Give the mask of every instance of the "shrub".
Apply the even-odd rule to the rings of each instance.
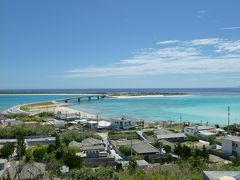
[[[39,162],[42,161],[42,160],[44,156],[47,151],[46,147],[40,146],[42,147],[37,147],[37,148],[33,150],[33,158],[37,161]]]
[[[128,146],[121,146],[120,145],[119,150],[124,156],[130,156],[131,154],[131,148]]]
[[[7,158],[11,155],[13,154],[15,148],[14,143],[6,143],[0,150],[0,157],[3,158]]]

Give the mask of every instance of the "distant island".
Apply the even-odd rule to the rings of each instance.
[[[0,91],[0,96],[1,94],[4,95],[37,95],[35,94],[44,95],[63,95],[61,94],[70,95],[77,95],[82,94],[86,95],[95,94],[104,94],[108,96],[109,97],[127,97],[148,96],[176,96],[189,95],[188,93],[174,92],[116,92],[110,93],[112,92],[92,93],[86,93],[68,92],[61,92],[55,91],[57,92],[51,91],[50,92],[44,91]]]
[[[108,96],[118,97],[119,95],[119,97],[124,96],[176,96],[189,95],[188,93],[172,92],[148,92],[150,93],[146,92],[125,92],[121,93],[109,93]]]

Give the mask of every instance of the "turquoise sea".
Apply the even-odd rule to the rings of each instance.
[[[168,89],[167,92],[186,92],[190,94],[189,96],[178,96],[139,98],[125,98],[127,99],[108,98],[99,100],[83,101],[80,104],[75,101],[71,101],[71,107],[80,110],[95,114],[101,114],[102,117],[110,118],[125,115],[130,118],[148,120],[172,120],[179,121],[180,113],[182,116],[182,121],[187,120],[193,122],[200,122],[212,124],[227,124],[227,107],[230,106],[230,123],[240,123],[240,93],[239,89]],[[0,95],[0,111],[18,104],[51,100],[60,99],[64,97],[69,97],[66,95],[13,95],[8,96],[4,95]],[[78,90],[67,91],[67,93],[71,93],[76,92],[81,93],[85,92],[94,93],[98,92],[100,93],[114,91],[112,90],[102,90],[89,91],[87,90]],[[166,92],[166,89],[160,91],[159,89],[138,89],[132,90],[130,91],[139,92]],[[128,92],[131,90],[124,89],[114,90],[120,92]],[[66,89],[61,91],[66,93]]]

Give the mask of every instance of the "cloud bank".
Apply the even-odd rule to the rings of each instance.
[[[104,66],[97,67],[91,66],[83,68],[69,70],[64,73],[65,77],[127,77],[167,74],[194,74],[198,73],[202,74],[207,73],[236,73],[240,72],[240,40],[231,41],[233,40],[214,38],[207,38],[205,39],[196,39],[188,41],[170,40],[157,42],[157,47],[150,48],[141,50],[131,57],[127,59],[120,60],[113,64],[107,64]]]

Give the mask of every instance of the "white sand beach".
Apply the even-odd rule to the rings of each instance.
[[[117,98],[121,99],[130,98],[149,98],[164,97],[179,97],[192,96],[190,95],[144,95],[134,96],[126,95],[123,95],[119,96],[109,96],[112,98]]]

